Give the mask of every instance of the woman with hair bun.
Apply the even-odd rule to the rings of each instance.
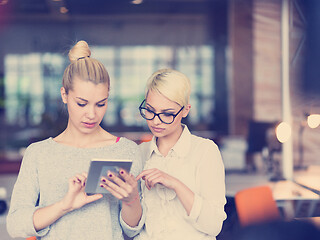
[[[141,180],[142,202],[146,209],[145,218],[145,226],[135,240],[174,240],[178,239],[191,240],[214,240],[221,230],[222,224],[226,217],[224,206],[226,202],[225,195],[225,181],[224,168],[220,152],[216,144],[211,140],[196,136],[190,133],[187,126],[180,121],[188,115],[191,108],[189,101],[191,88],[189,79],[181,72],[171,69],[161,69],[156,72],[148,79],[145,98],[139,108],[141,116],[145,119],[149,128],[153,135],[153,139],[149,142],[145,142],[140,145],[145,169],[136,177]]]
[[[134,142],[123,137],[119,138],[104,130],[100,125],[107,109],[110,83],[108,72],[98,60],[91,58],[91,51],[86,41],[79,41],[69,52],[70,63],[65,70],[62,83],[61,92],[62,102],[67,105],[68,117],[67,126],[63,132],[56,136],[32,144],[28,146],[24,155],[18,177],[13,190],[9,212],[7,218],[7,230],[12,237],[24,237],[35,236],[39,239],[69,240],[76,239],[123,239],[122,230],[129,235],[133,235],[138,232],[143,224],[143,214],[139,196],[139,185],[134,176],[138,175],[142,169],[140,149]],[[121,170],[121,178],[112,174],[100,184],[112,193],[115,197],[100,194],[88,195],[84,191],[89,165],[92,158],[125,158],[134,159],[130,174]],[[113,184],[109,180],[113,180],[117,184]]]

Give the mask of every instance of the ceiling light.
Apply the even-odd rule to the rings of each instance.
[[[134,4],[138,5],[144,2],[142,1],[144,0],[132,0],[131,3]]]

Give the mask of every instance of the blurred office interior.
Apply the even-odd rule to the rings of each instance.
[[[65,127],[67,116],[60,97],[62,74],[68,63],[67,52],[77,40],[86,40],[92,48],[92,56],[104,63],[111,77],[111,88],[109,104],[103,127],[119,136],[125,136],[139,143],[150,137],[145,121],[139,116],[138,107],[144,97],[144,86],[149,75],[159,68],[170,67],[184,72],[192,82],[191,111],[185,122],[195,134],[215,140],[220,148],[226,169],[227,192],[238,179],[232,174],[264,176],[268,179],[283,179],[283,158],[282,145],[276,137],[275,128],[283,119],[283,70],[283,43],[288,49],[289,82],[288,86],[291,124],[293,178],[300,171],[308,172],[308,167],[312,166],[312,172],[319,164],[320,128],[312,128],[307,125],[308,115],[320,113],[320,85],[317,74],[320,68],[316,65],[320,59],[317,41],[320,37],[318,27],[320,22],[316,13],[320,3],[315,0],[305,1],[299,0],[70,0],[0,0],[0,186],[4,200],[9,201],[13,184],[18,172],[24,150],[30,143],[56,135]],[[286,17],[288,29],[287,44],[283,40],[283,9],[286,3],[288,11]]]

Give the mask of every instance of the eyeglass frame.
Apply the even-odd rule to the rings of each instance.
[[[167,113],[156,113],[153,111],[144,107],[141,106],[146,102],[146,99],[144,99],[140,105],[139,108],[140,115],[145,119],[148,120],[152,120],[157,116],[162,123],[167,124],[172,124],[174,121],[176,117],[184,108],[184,106],[182,106],[180,110],[175,114]],[[169,114],[173,116],[173,118],[172,122],[168,123],[164,122],[161,118],[160,115],[163,114]],[[150,119],[145,118],[141,112],[142,109],[146,109],[145,110],[153,113],[155,115]]]

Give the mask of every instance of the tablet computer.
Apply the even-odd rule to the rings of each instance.
[[[104,188],[100,187],[102,177],[107,177],[108,172],[110,171],[117,175],[119,175],[119,170],[122,169],[126,170],[129,174],[131,168],[132,162],[132,160],[128,159],[103,159],[95,158],[91,160],[87,179],[85,188],[85,192],[91,194],[100,193],[105,194],[109,194],[111,193]]]

